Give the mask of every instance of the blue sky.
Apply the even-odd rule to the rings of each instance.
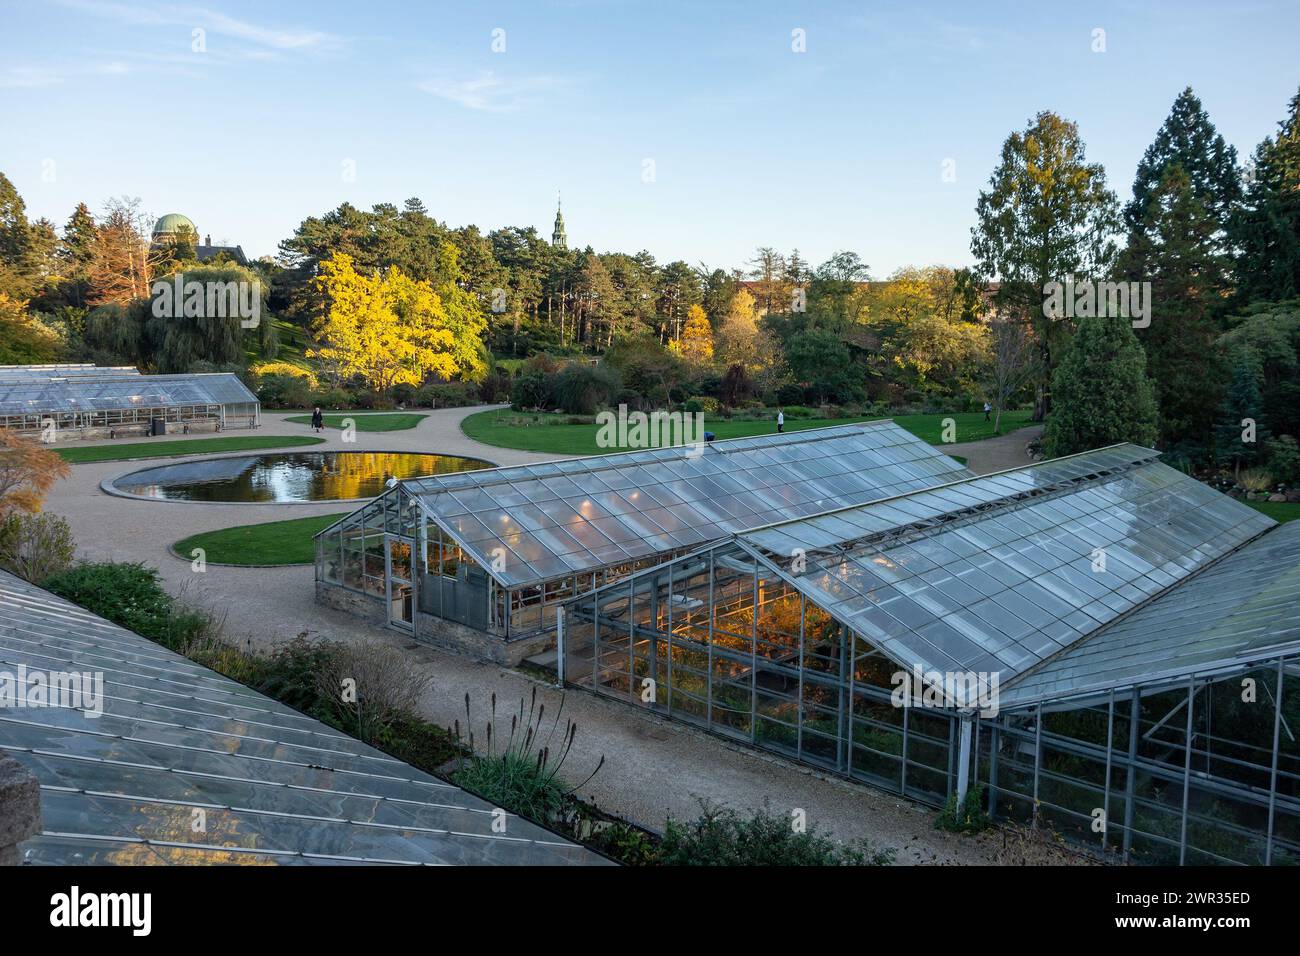
[[[268,254],[302,219],[349,201],[361,207],[418,196],[449,225],[534,225],[549,237],[556,193],[562,190],[570,243],[725,267],[742,266],[758,245],[795,248],[815,264],[841,248],[857,251],[879,278],[906,264],[967,264],[976,195],[989,178],[1005,136],[1045,108],[1078,122],[1091,160],[1104,163],[1113,189],[1127,199],[1136,163],[1183,86],[1193,86],[1221,132],[1245,157],[1275,126],[1300,82],[1300,3],[1209,2],[976,4],[620,2],[234,2],[185,3],[0,0],[0,166],[26,199],[30,214],[63,223],[78,200],[98,210],[111,195],[136,195],[153,214],[182,211],[215,240],[239,243],[252,255]],[[795,29],[805,31],[806,53],[791,51]],[[1096,28],[1105,30],[1105,52],[1092,52]],[[493,52],[493,30],[504,30],[504,52]],[[943,181],[944,160],[954,160],[955,182]],[[205,52],[194,52],[194,30],[203,29]]]

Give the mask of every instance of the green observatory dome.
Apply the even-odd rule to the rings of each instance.
[[[154,236],[175,235],[183,229],[189,229],[194,236],[198,235],[197,227],[189,218],[181,214],[170,213],[157,220],[153,230]]]

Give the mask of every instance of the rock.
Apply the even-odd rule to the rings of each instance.
[[[1267,500],[1270,502],[1285,502],[1288,500],[1286,495],[1281,493],[1275,493],[1268,496]]]

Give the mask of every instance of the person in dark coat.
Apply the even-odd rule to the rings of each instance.
[[[313,412],[311,418],[311,423],[313,430],[318,431],[323,430],[323,414],[320,408],[316,407]]]

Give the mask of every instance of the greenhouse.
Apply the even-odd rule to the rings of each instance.
[[[317,535],[317,599],[411,631],[416,637],[512,664],[553,646],[557,607],[564,600],[742,529],[886,497],[970,476],[968,469],[888,420],[407,480]]]
[[[963,476],[924,490],[742,530],[565,602],[560,630],[561,671],[569,682],[818,768],[937,806],[950,800],[1055,830],[1110,857],[1153,863],[1276,863],[1300,861],[1300,525],[1284,526],[1166,465],[1150,449],[1121,445],[979,477]]]
[[[254,394],[233,373],[143,375],[133,368],[82,366],[0,366],[0,428],[46,436],[46,440],[83,439],[257,427],[260,423],[260,404]]]

